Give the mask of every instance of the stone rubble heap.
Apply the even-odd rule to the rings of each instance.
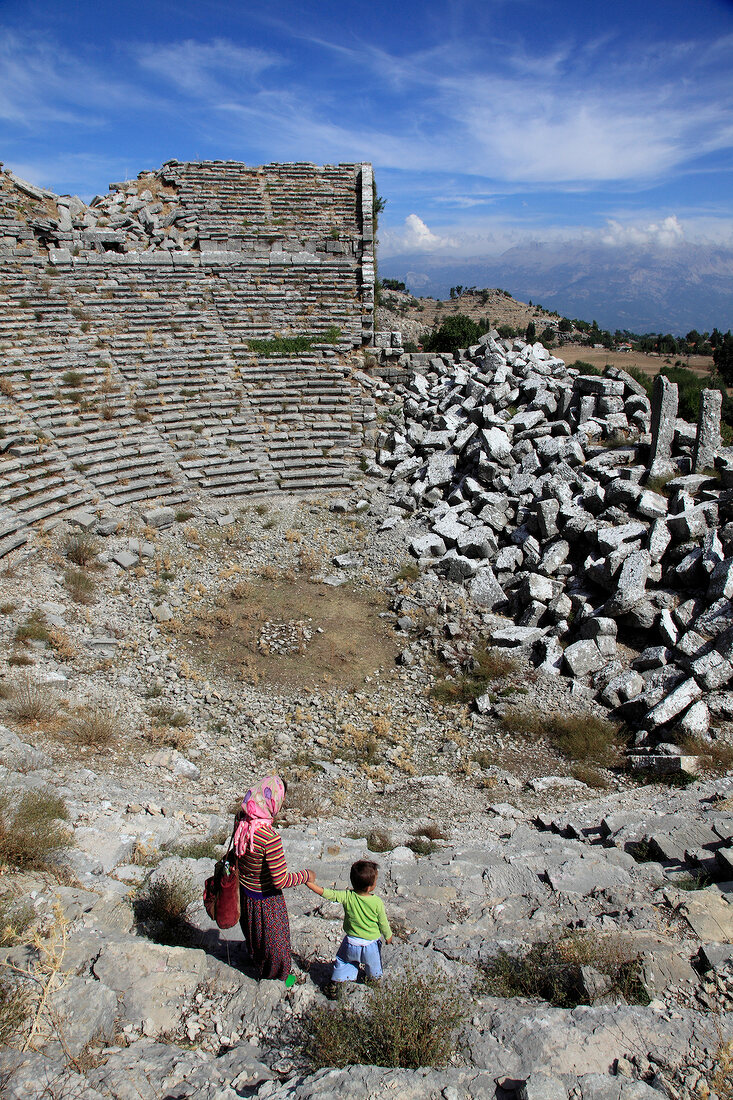
[[[698,427],[677,418],[677,387],[658,376],[651,405],[642,386],[623,370],[608,367],[603,377],[581,375],[538,344],[499,340],[495,331],[458,356],[412,355],[401,360],[409,369],[392,389],[391,425],[379,433],[373,473],[387,478],[397,510],[424,518],[427,531],[410,542],[419,564],[464,585],[475,603],[510,616],[513,622],[491,634],[492,645],[529,648],[543,672],[568,675],[636,729],[638,746],[667,741],[672,728],[689,735],[706,735],[716,720],[733,718],[733,603],[733,450],[720,446],[720,394],[704,390]],[[640,652],[628,662],[626,645]]]

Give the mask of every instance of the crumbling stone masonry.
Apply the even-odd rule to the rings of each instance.
[[[374,412],[373,403],[353,375],[354,350],[373,341],[374,285],[373,177],[370,164],[249,166],[233,161],[170,163],[110,188],[110,193],[87,204],[75,197],[58,196],[0,172],[0,345],[0,557],[26,540],[29,526],[82,505],[118,505],[161,498],[168,504],[182,504],[198,489],[216,497],[348,485]],[[306,336],[311,345],[297,355],[264,355],[253,341]]]

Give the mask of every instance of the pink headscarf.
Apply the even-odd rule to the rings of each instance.
[[[247,791],[242,802],[242,816],[235,830],[233,844],[237,856],[242,856],[253,847],[254,832],[263,824],[271,824],[282,805],[285,797],[285,785],[279,776],[268,776]]]

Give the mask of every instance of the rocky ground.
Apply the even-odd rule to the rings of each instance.
[[[435,498],[403,506],[411,483],[391,477],[392,459],[372,467],[349,497],[274,498],[227,513],[204,499],[179,512],[158,508],[82,514],[40,534],[0,572],[0,761],[5,795],[0,807],[3,998],[0,1002],[0,1078],[9,1097],[315,1097],[376,1095],[595,1100],[729,1096],[733,1022],[733,776],[726,776],[721,754],[701,758],[698,780],[680,788],[640,782],[619,754],[592,760],[572,758],[539,733],[506,722],[507,710],[590,723],[610,715],[602,687],[520,645],[509,654],[489,648],[479,692],[472,658],[527,610],[474,599],[470,577],[416,557],[415,540],[435,537]],[[315,1071],[300,1050],[340,936],[339,910],[302,888],[288,893],[298,984],[255,983],[236,931],[218,933],[197,899],[231,823],[231,811],[253,776],[275,767],[292,782],[281,830],[290,867],[312,867],[323,884],[345,884],[351,861],[374,850],[381,867],[380,890],[397,934],[385,953],[386,973],[443,974],[456,985],[467,1009],[448,1066],[434,1071],[359,1067]],[[166,936],[143,904],[166,884],[194,892],[182,926]],[[552,1003],[520,983],[515,964],[535,944],[528,970],[572,983],[572,1007]],[[394,453],[387,422],[406,395],[381,393],[385,400],[383,456]],[[7,989],[25,990],[27,1016],[12,1028]],[[516,564],[495,574],[510,593],[525,583]],[[641,653],[619,638],[613,657],[624,669]],[[723,714],[714,730],[721,745],[729,735]]]

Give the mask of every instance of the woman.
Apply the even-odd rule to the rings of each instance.
[[[314,875],[310,870],[288,873],[281,840],[271,825],[285,800],[286,784],[277,776],[269,776],[247,791],[242,802],[242,808],[238,815],[233,841],[238,860],[241,908],[240,924],[251,957],[261,978],[282,980],[291,986],[295,979],[290,973],[291,965],[290,930],[287,909],[281,890],[306,883]]]

